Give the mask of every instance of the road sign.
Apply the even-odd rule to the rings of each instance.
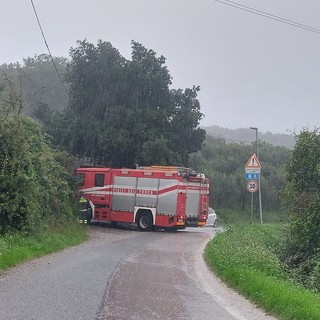
[[[245,175],[245,179],[248,180],[258,180],[259,178],[260,173],[246,173]]]
[[[257,191],[258,189],[258,182],[255,180],[248,180],[247,183],[247,190],[252,193]]]
[[[261,166],[259,161],[255,153],[248,159],[248,160],[246,164],[245,169],[246,174],[248,173],[257,174],[261,172]]]
[[[260,162],[259,161],[255,153],[248,159],[246,166],[246,168],[261,168]]]

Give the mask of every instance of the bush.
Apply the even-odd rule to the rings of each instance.
[[[302,205],[299,213],[293,216],[288,231],[288,237],[286,242],[285,261],[292,272],[292,275],[307,287],[316,290],[320,292],[320,194],[315,194],[308,197],[306,195],[302,195],[303,199],[301,201]]]
[[[287,234],[287,239],[284,254],[284,260],[291,271],[294,278],[299,280],[306,287],[311,288],[320,292],[320,275],[319,271],[320,267],[320,169],[320,136],[317,130],[310,132],[305,130],[296,137],[297,141],[296,146],[286,167],[286,186],[284,190],[282,198],[283,206],[290,215],[290,222]]]
[[[50,146],[50,139],[42,130],[39,124],[28,117],[20,115],[21,100],[11,93],[3,92],[0,102],[0,222],[0,233],[5,234],[7,230],[18,230],[33,233],[37,233],[48,219],[61,220],[72,217],[73,213],[73,195],[70,177],[66,171],[57,161],[58,155]]]

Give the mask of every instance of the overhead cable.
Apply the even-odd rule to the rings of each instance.
[[[213,0],[219,3],[233,7],[250,13],[280,22],[293,26],[315,33],[320,34],[320,29],[315,28],[299,23],[295,22],[295,21],[284,18],[268,13],[264,11],[258,10],[248,6],[246,6],[236,2],[228,0]]]
[[[33,2],[33,0],[31,0],[31,2],[36,18],[42,35],[46,46],[50,57],[53,65],[60,81],[62,84],[67,94],[68,95],[69,95],[68,91],[57,68],[56,64],[54,60],[49,47],[44,33],[38,16],[35,6]]]

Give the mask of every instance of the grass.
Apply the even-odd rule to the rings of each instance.
[[[219,223],[226,225],[233,224],[252,223],[260,223],[260,216],[259,211],[253,211],[252,218],[251,222],[251,212],[250,208],[245,209],[247,210],[242,211],[224,208],[215,209],[217,214]],[[264,209],[262,218],[264,223],[287,223],[287,217],[284,213],[271,211],[273,212],[265,211]]]
[[[29,260],[46,255],[83,242],[85,238],[85,230],[82,226],[75,223],[72,223],[57,227],[49,230],[44,230],[35,236],[18,233],[11,233],[1,237],[0,235],[0,270],[4,270]]]
[[[320,295],[307,290],[291,280],[288,276],[278,257],[278,249],[281,244],[284,226],[275,224],[263,225],[254,224],[250,225],[245,225],[233,226],[223,233],[218,234],[207,246],[205,252],[205,258],[208,264],[216,274],[228,284],[270,314],[275,315],[278,319],[313,320],[320,319]]]

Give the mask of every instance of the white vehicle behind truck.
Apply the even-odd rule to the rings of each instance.
[[[214,228],[218,226],[218,221],[217,216],[213,208],[209,207],[208,213],[208,217],[206,222],[206,226],[214,227]]]

